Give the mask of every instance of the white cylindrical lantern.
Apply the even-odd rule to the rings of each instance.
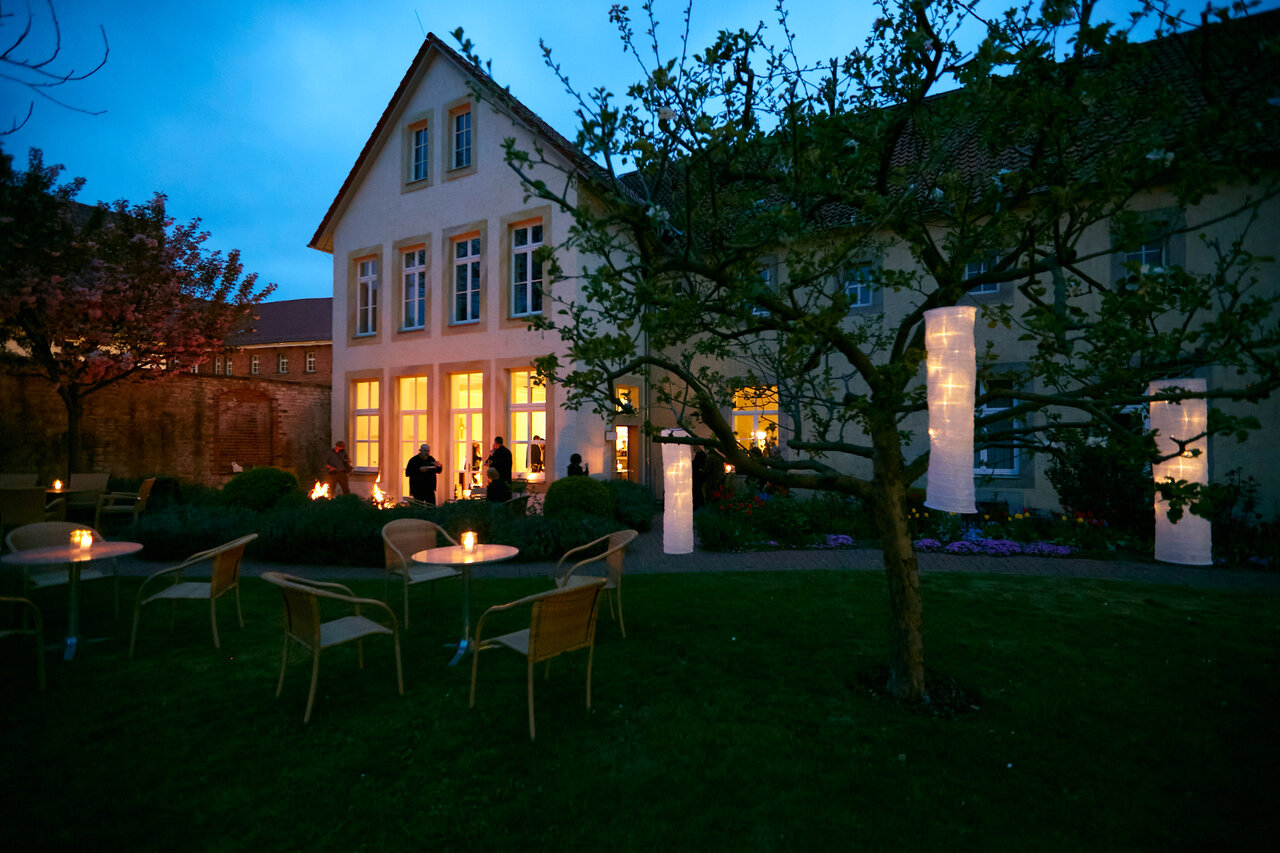
[[[1168,504],[1158,493],[1155,497],[1155,558],[1160,561],[1188,565],[1212,565],[1211,521],[1193,514],[1186,507],[1176,524],[1168,519]],[[1179,453],[1179,445],[1174,439],[1187,439],[1205,432],[1207,425],[1207,401],[1202,398],[1168,402],[1150,402],[1150,428],[1156,432],[1157,450],[1161,456]],[[1208,484],[1208,445],[1205,436],[1187,444],[1183,453],[1153,465],[1153,480],[1158,484],[1170,479],[1202,484]],[[1208,389],[1205,379],[1185,378],[1150,382],[1149,393],[1153,395],[1174,387],[1193,393],[1203,393]],[[1199,450],[1199,455],[1192,455],[1192,450]]]
[[[694,542],[692,508],[692,467],[690,446],[681,444],[662,444],[662,452],[664,471],[664,496],[663,540],[664,554],[686,554],[694,552]],[[686,436],[686,432],[682,430],[665,430],[663,434],[669,436]]]
[[[930,451],[925,506],[939,510],[960,513],[976,513],[973,467],[974,461],[974,407],[976,376],[976,353],[974,340],[975,306],[954,306],[925,311],[927,387]]]

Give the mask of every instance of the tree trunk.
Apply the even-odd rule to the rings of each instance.
[[[874,430],[872,438],[876,450],[874,461],[873,505],[889,587],[891,611],[890,650],[888,693],[898,698],[923,702],[928,701],[924,678],[923,611],[919,583],[918,565],[907,521],[906,485],[896,425]]]

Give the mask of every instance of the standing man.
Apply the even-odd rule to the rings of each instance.
[[[326,479],[330,483],[331,493],[335,498],[339,487],[343,494],[350,494],[348,475],[352,470],[352,466],[345,449],[345,442],[339,439],[326,457],[324,465],[327,475]]]
[[[503,438],[499,436],[494,439],[491,451],[485,466],[497,469],[500,477],[504,482],[509,484],[512,479],[513,458],[511,452],[505,447]]]
[[[405,473],[409,481],[409,491],[412,498],[434,506],[436,501],[437,474],[442,472],[442,465],[430,455],[430,444],[422,443],[417,454],[411,458],[406,466]]]

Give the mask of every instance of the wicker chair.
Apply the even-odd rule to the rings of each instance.
[[[89,529],[95,540],[105,539],[97,531],[82,524],[62,521],[42,521],[19,527],[9,532],[5,540],[9,551],[21,551],[69,544],[71,531]],[[28,594],[32,590],[70,583],[70,569],[59,565],[23,566],[23,595]],[[119,581],[114,559],[84,566],[80,569],[79,576],[81,582],[109,578],[114,580],[113,598],[114,616],[119,618]]]
[[[0,526],[7,530],[26,525],[57,519],[62,506],[62,499],[58,498],[53,503],[46,505],[46,492],[44,488],[37,486],[0,488]]]
[[[311,680],[303,723],[309,722],[315,698],[321,650],[356,640],[360,669],[364,667],[363,637],[390,633],[394,644],[398,693],[403,696],[404,690],[398,624],[392,609],[381,601],[356,597],[342,584],[314,581],[276,572],[264,572],[261,578],[280,589],[283,598],[285,621],[282,661],[276,696],[281,697],[291,641],[310,651],[312,656]],[[320,620],[320,598],[342,602],[353,606],[354,612],[350,615],[327,621]],[[360,614],[361,606],[384,610],[390,621],[389,627]]]
[[[208,600],[214,647],[220,648],[216,606],[217,599],[226,593],[234,591],[240,628],[244,627],[240,598],[239,581],[240,566],[247,544],[257,538],[258,534],[254,533],[194,555],[178,565],[153,573],[139,587],[135,604],[129,651],[131,659],[134,654],[141,613],[144,606],[158,601],[197,600]],[[212,561],[211,577],[207,580],[184,580],[185,569],[205,561]],[[169,584],[146,596],[152,581],[168,580]]]
[[[552,572],[552,578],[558,588],[570,587],[594,581],[598,577],[590,574],[592,570],[603,569],[603,575],[606,581],[605,588],[610,604],[610,614],[614,617],[613,598],[617,599],[617,611],[615,617],[619,624],[622,636],[626,636],[621,603],[621,587],[626,547],[637,537],[638,531],[629,529],[617,531],[566,552],[557,563]],[[573,562],[575,558],[597,549],[602,549],[598,554]],[[603,561],[603,566],[591,565]]]
[[[0,596],[0,605],[19,605],[23,610],[22,627],[0,627],[0,638],[15,636],[30,636],[34,637],[37,665],[37,678],[39,689],[43,691],[46,687],[46,680],[44,656],[45,652],[44,641],[43,621],[40,609],[28,598]],[[31,627],[26,626],[30,617]]]
[[[94,527],[101,528],[103,516],[130,516],[132,522],[136,522],[139,516],[145,509],[153,486],[156,481],[155,476],[143,480],[137,492],[105,492],[99,495],[95,511]]]
[[[600,592],[606,587],[604,579],[596,578],[571,588],[553,590],[529,596],[510,603],[491,607],[482,615],[476,629],[472,666],[469,706],[474,708],[479,653],[488,649],[507,648],[525,657],[527,661],[527,691],[530,739],[535,740],[534,688],[533,671],[535,663],[546,662],[544,677],[549,674],[550,660],[563,653],[584,648],[588,649],[586,680],[586,708],[591,707],[591,671],[594,653],[594,639]],[[488,638],[483,637],[486,621],[493,615],[527,604],[531,605],[529,628]]]
[[[110,475],[106,473],[74,473],[69,476],[66,498],[66,510],[68,514],[76,511],[83,510],[87,512],[96,511],[99,496],[106,491]]]
[[[415,584],[462,576],[462,571],[446,566],[432,566],[413,562],[411,558],[413,553],[447,544],[454,545],[458,544],[445,530],[434,523],[423,519],[405,518],[389,522],[381,528],[384,547],[386,589],[384,596],[389,602],[390,584],[394,579],[401,583],[403,600],[403,618],[405,631],[410,629],[409,603],[409,587]]]

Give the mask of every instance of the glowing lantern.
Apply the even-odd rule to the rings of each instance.
[[[461,537],[461,543],[464,550],[469,552],[474,550],[476,545],[476,533],[472,531],[465,531]]]
[[[925,505],[931,508],[958,513],[976,513],[973,470],[974,438],[974,404],[976,377],[976,353],[973,333],[976,314],[975,306],[954,306],[928,310],[925,315],[930,453]]]
[[[1168,520],[1168,503],[1157,493],[1155,500],[1155,558],[1160,561],[1188,565],[1212,565],[1211,522],[1186,510],[1176,524]],[[1174,439],[1185,439],[1204,433],[1207,427],[1207,402],[1203,398],[1169,402],[1150,402],[1150,428],[1156,431],[1157,449],[1161,456],[1178,453],[1179,445]],[[1153,465],[1153,478],[1158,485],[1170,478],[1191,483],[1208,484],[1208,447],[1206,438],[1202,437],[1186,445],[1182,453],[1167,460]],[[1192,393],[1203,393],[1208,389],[1205,379],[1186,378],[1151,382],[1148,393],[1154,395],[1174,386]]]
[[[692,506],[692,466],[690,446],[681,444],[662,444],[664,467],[664,525],[663,540],[664,554],[683,554],[692,553],[694,549]],[[687,436],[684,430],[665,430],[663,434],[669,436]]]

